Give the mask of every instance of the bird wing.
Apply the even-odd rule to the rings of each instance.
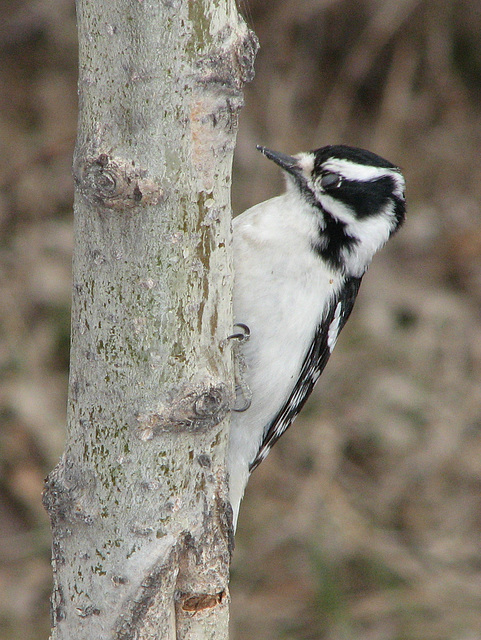
[[[322,373],[328,361],[340,332],[350,315],[358,292],[362,277],[358,278],[351,277],[345,280],[344,285],[332,301],[326,314],[317,328],[313,339],[304,359],[299,377],[288,398],[273,420],[265,427],[263,439],[256,456],[249,466],[249,471],[252,472],[265,458],[274,444],[288,428],[300,411],[310,395],[315,384]]]

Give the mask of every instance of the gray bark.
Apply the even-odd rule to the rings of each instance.
[[[257,42],[238,15],[233,0],[77,0],[80,51],[78,136],[74,159],[74,175],[76,183],[71,362],[66,450],[47,480],[43,500],[52,520],[54,585],[52,600],[53,640],[228,638],[228,573],[232,539],[224,465],[229,409],[233,400],[232,353],[226,336],[232,333],[230,231],[230,172],[243,84],[251,78]]]

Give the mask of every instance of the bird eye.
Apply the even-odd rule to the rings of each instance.
[[[321,176],[320,183],[321,187],[326,190],[338,188],[342,182],[342,178],[339,174],[330,172],[326,172]]]

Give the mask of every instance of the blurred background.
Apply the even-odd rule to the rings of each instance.
[[[481,2],[474,0],[248,0],[240,9],[260,40],[255,80],[246,88],[234,167],[233,205],[236,213],[282,190],[281,173],[254,150],[257,143],[289,153],[337,142],[369,148],[402,167],[407,180],[408,222],[376,259],[363,283],[356,307],[326,370],[303,413],[251,479],[241,513],[232,573],[232,623],[234,640],[480,640],[481,636],[481,385]],[[77,50],[73,0],[2,0],[0,12],[0,639],[37,640],[48,637],[51,580],[49,523],[39,501],[44,478],[55,464],[63,446],[68,362],[73,189],[70,166],[75,137]]]

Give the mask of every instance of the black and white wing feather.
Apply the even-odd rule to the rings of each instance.
[[[336,342],[338,335],[348,319],[353,307],[360,285],[362,277],[357,278],[351,277],[346,280],[342,288],[330,306],[325,317],[317,328],[312,342],[305,356],[299,377],[288,398],[273,420],[265,428],[261,445],[255,458],[248,466],[251,473],[265,458],[274,444],[288,428],[300,411],[310,395],[315,384],[325,368]]]

